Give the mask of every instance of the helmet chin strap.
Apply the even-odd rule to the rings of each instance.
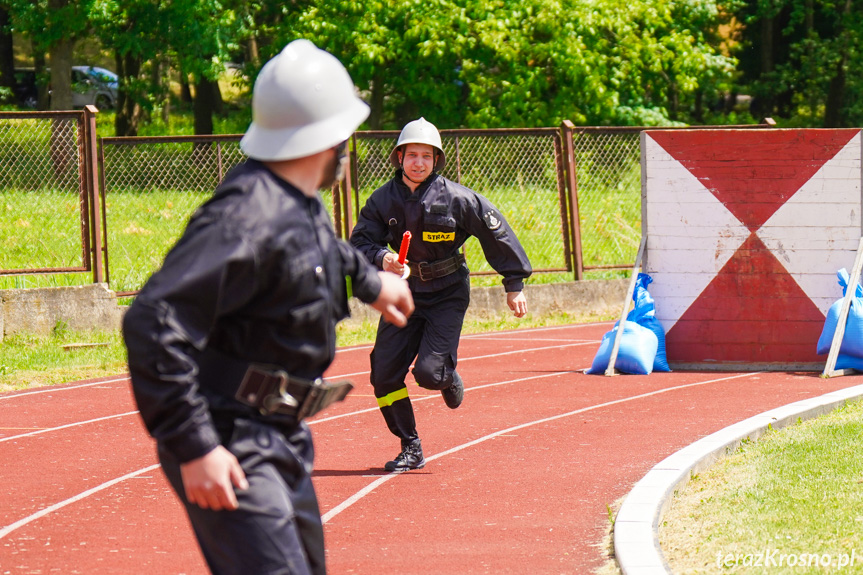
[[[404,177],[405,177],[413,183],[418,184],[422,184],[428,177],[421,181],[417,181],[408,176],[404,166],[402,157],[400,157],[400,167],[402,171]],[[434,173],[436,168],[438,156],[439,154],[435,153],[435,158],[432,169],[431,173]]]
[[[401,169],[404,177],[416,184],[421,184],[426,180],[418,181],[417,181],[413,179],[409,176],[404,168],[403,163],[401,165]]]

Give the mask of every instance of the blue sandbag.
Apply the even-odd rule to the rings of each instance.
[[[627,321],[624,327],[615,364],[615,370],[626,373],[647,375],[653,371],[658,345],[658,340],[656,335],[653,331],[634,322]],[[604,335],[597,353],[590,368],[585,373],[589,374],[604,373],[607,368],[614,343],[614,336],[619,327],[617,322],[612,330]]]
[[[655,316],[655,304],[646,287],[654,280],[647,274],[640,272],[636,279],[632,298],[635,304],[632,310],[628,312],[615,363],[615,369],[621,372],[635,374],[648,374],[654,371],[670,371],[667,361],[665,346],[665,334],[661,324]],[[602,373],[607,369],[614,342],[613,337],[617,330],[619,322],[617,322],[612,330],[605,334],[591,367],[585,373],[591,374]]]
[[[840,353],[837,358],[836,364],[834,368],[836,370],[851,369],[863,372],[863,358],[850,356]]]
[[[863,288],[857,283],[855,295],[851,300],[845,327],[845,331],[840,349],[840,357],[863,358]],[[843,298],[833,303],[828,311],[823,330],[818,340],[816,354],[829,354],[844,299],[850,279],[847,272],[844,268],[837,272],[838,282],[842,288]],[[843,368],[837,363],[836,369],[855,368],[850,366]]]
[[[653,281],[651,276],[645,273],[639,273],[636,279],[635,288],[633,295],[634,307],[627,315],[627,323],[632,321],[652,331],[657,337],[658,345],[652,371],[665,372],[671,371],[667,361],[665,335],[664,329],[659,321],[655,316],[655,302],[646,287]]]

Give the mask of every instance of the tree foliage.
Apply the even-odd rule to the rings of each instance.
[[[84,35],[93,34],[113,53],[121,81],[116,133],[133,134],[152,109],[167,106],[166,69],[195,90],[196,133],[209,133],[221,100],[216,81],[228,62],[240,64],[250,86],[265,62],[293,39],[305,36],[343,61],[372,109],[366,128],[395,129],[422,115],[442,128],[523,127],[556,125],[566,118],[579,125],[659,125],[752,121],[752,116],[727,114],[736,93],[754,96],[753,117],[775,115],[801,125],[847,126],[863,120],[862,0],[699,0],[0,0],[8,9],[12,28],[32,41],[35,53],[44,53],[63,67],[71,44]]]
[[[750,91],[754,98],[754,112],[764,115],[773,115],[786,119],[785,125],[840,127],[860,125],[863,120],[863,0],[751,0],[736,7],[736,15],[742,24],[741,37],[744,49],[740,53],[742,76],[739,89]]]
[[[75,42],[91,31],[90,16],[94,0],[9,0],[9,7],[12,23],[31,39],[33,51],[48,55],[47,63],[50,68],[50,82],[52,89],[51,107],[57,111],[71,108],[72,98],[71,76],[72,52]]]
[[[580,124],[664,124],[695,119],[695,101],[709,91],[713,97],[730,86],[735,61],[719,52],[718,41],[702,31],[716,28],[724,19],[714,2],[595,0],[340,0],[317,3],[298,13],[283,40],[304,35],[337,54],[347,65],[356,83],[367,92],[372,108],[370,123],[374,128],[395,128],[420,115],[444,127],[486,127],[555,125],[565,118]]]

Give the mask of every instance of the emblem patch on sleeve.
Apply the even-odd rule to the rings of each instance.
[[[482,216],[487,226],[491,230],[495,230],[499,229],[502,223],[501,220],[493,210],[489,210]]]

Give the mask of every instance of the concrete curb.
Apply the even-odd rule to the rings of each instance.
[[[849,401],[863,397],[863,384],[779,407],[752,417],[703,438],[678,451],[656,465],[637,483],[626,497],[615,519],[613,534],[615,556],[623,575],[668,575],[672,573],[659,546],[658,527],[669,506],[675,490],[685,485],[693,474],[702,472],[718,460],[736,449],[744,439],[756,440],[771,426],[775,429],[827,413]]]
[[[119,329],[125,308],[118,305],[116,295],[106,283],[77,286],[0,290],[0,341],[6,335],[22,332],[47,335],[60,323],[74,330]],[[530,314],[538,315],[563,311],[588,317],[617,317],[630,280],[623,278],[610,280],[587,280],[547,284],[529,284],[525,289]],[[511,313],[506,304],[506,294],[502,286],[489,287],[475,287],[471,289],[471,300],[467,315],[469,319]],[[352,298],[350,303],[351,317],[346,322],[377,321],[380,313]]]
[[[23,332],[41,335],[48,335],[58,326],[62,325],[71,330],[81,330],[118,329],[122,316],[122,311],[117,304],[116,294],[104,283],[75,286],[0,290],[0,341],[7,335]]]
[[[629,280],[625,278],[610,280],[586,280],[548,284],[528,284],[523,291],[528,301],[529,314],[539,315],[562,311],[602,317],[618,317],[622,303],[626,296]],[[481,318],[497,314],[512,314],[506,304],[506,294],[502,286],[471,288],[471,297],[466,319]],[[351,316],[346,322],[377,321],[380,313],[352,298],[350,302]]]

